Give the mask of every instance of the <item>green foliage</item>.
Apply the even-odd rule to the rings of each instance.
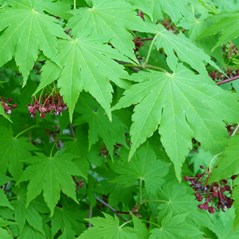
[[[238,86],[239,38],[237,22],[239,5],[236,1],[178,0],[84,0],[80,1],[70,0],[0,0],[0,239],[93,239],[203,239],[239,238],[239,164],[239,115]]]

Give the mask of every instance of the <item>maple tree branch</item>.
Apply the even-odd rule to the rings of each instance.
[[[97,201],[101,203],[112,211],[114,214],[125,222],[127,222],[127,220],[125,220],[120,214],[123,212],[118,211],[110,205],[100,198],[99,197],[95,197]],[[125,211],[124,214],[126,214]]]
[[[237,80],[239,79],[239,75],[237,75],[231,78],[226,79],[216,83],[218,85],[226,84],[226,83]]]

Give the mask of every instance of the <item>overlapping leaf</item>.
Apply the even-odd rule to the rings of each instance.
[[[91,97],[84,95],[81,99],[79,103],[80,107],[78,111],[83,115],[76,119],[76,124],[88,123],[89,127],[89,148],[99,140],[99,136],[105,144],[107,149],[112,157],[115,143],[125,144],[125,133],[127,128],[121,120],[117,115],[113,114],[111,123],[104,111],[95,100]]]
[[[45,56],[55,62],[57,62],[58,45],[57,38],[65,38],[67,37],[62,28],[56,19],[44,13],[33,0],[28,1],[25,0],[21,1],[10,1],[10,7],[5,7],[0,10],[0,31],[2,31],[0,38],[0,66],[11,60],[13,55],[20,71],[23,75],[25,84],[30,71],[33,67],[34,63],[38,58],[39,50],[43,52]]]
[[[192,68],[201,73],[206,73],[206,65],[209,64],[218,70],[221,71],[219,67],[211,60],[209,55],[206,54],[203,50],[199,48],[189,39],[185,35],[181,33],[175,34],[167,30],[163,26],[157,25],[159,26],[151,28],[151,32],[156,34],[155,39],[155,44],[158,49],[163,48],[163,49],[167,55],[167,62],[169,66],[172,70],[175,70],[177,65],[179,61],[186,63],[192,67]]]
[[[29,158],[31,155],[30,151],[36,150],[36,147],[29,143],[27,138],[21,137],[14,137],[12,132],[11,129],[0,127],[0,152],[1,150],[0,159],[0,172],[4,174],[8,171],[15,179],[18,179],[21,173],[23,168],[23,164],[24,160]]]
[[[114,109],[126,107],[133,104],[137,104],[134,109],[134,113],[132,117],[133,123],[130,131],[132,144],[129,156],[131,158],[139,146],[158,129],[161,136],[162,143],[175,168],[177,178],[180,179],[181,169],[183,162],[191,147],[191,140],[193,137],[200,142],[204,148],[214,153],[221,152],[227,137],[227,132],[223,121],[232,122],[238,122],[239,118],[237,96],[221,89],[209,81],[206,76],[196,75],[187,68],[179,64],[174,73],[146,72],[138,73],[132,76],[134,80],[139,82],[125,91],[124,95]]]
[[[218,14],[214,16],[209,18],[205,23],[206,29],[201,35],[202,38],[202,36],[215,35],[220,34],[220,36],[218,39],[217,43],[214,47],[214,49],[227,42],[239,37],[239,27],[237,23],[239,15],[239,11],[234,11],[234,12]]]
[[[180,1],[174,0],[168,0],[170,1],[164,0],[154,0],[136,1],[132,0],[131,2],[141,10],[150,16],[151,19],[155,22],[160,19],[164,17],[162,13],[162,12],[166,13],[176,25],[179,24],[182,19],[186,17],[188,19],[192,18],[193,16],[192,12],[190,8],[190,3],[193,1],[185,0]]]
[[[110,239],[108,238],[115,239],[139,239],[133,229],[122,225],[120,226],[119,220],[116,216],[114,217],[111,216],[107,214],[104,214],[105,218],[101,217],[92,218],[87,220],[94,226],[83,232],[81,236],[77,238],[80,239],[90,239],[94,238],[103,239]]]
[[[239,174],[239,136],[237,135],[228,140],[227,145],[225,149],[222,153],[222,154],[215,158],[216,162],[215,166],[212,172],[210,179],[211,182],[229,178],[233,175],[235,175]]]
[[[113,89],[109,81],[113,82],[117,85],[124,88],[129,85],[125,81],[120,79],[127,76],[127,75],[122,66],[115,62],[113,59],[126,60],[123,56],[109,46],[101,44],[101,42],[97,42],[88,37],[82,36],[73,40],[60,41],[60,46],[59,61],[62,67],[60,68],[55,64],[49,61],[46,64],[43,69],[42,77],[43,77],[40,85],[37,91],[38,91],[58,78],[58,85],[60,89],[60,92],[63,96],[65,102],[69,109],[70,119],[72,119],[73,111],[81,91],[84,90],[92,95],[98,102],[106,112],[110,119],[111,118],[110,105],[112,98],[112,93]]]
[[[137,153],[133,159],[129,162],[119,162],[115,164],[112,168],[119,176],[114,179],[113,182],[124,185],[124,186],[129,187],[136,185],[140,180],[144,183],[146,191],[153,194],[157,193],[164,181],[163,177],[167,175],[169,168],[169,164],[165,162],[158,159],[152,148],[148,144],[139,149]]]
[[[140,17],[137,17],[133,7],[124,0],[116,0],[112,1],[104,0],[90,0],[90,8],[81,8],[73,12],[74,16],[69,20],[67,27],[71,29],[76,37],[78,33],[83,31],[93,36],[98,38],[99,35],[106,38],[114,47],[120,51],[125,55],[136,61],[137,61],[133,49],[134,49],[133,36],[128,30],[133,30],[144,31],[147,29],[143,26],[146,25]]]
[[[81,173],[76,164],[70,161],[75,157],[69,154],[60,154],[53,157],[49,157],[42,154],[38,154],[38,156],[31,158],[31,165],[27,167],[20,178],[19,182],[30,181],[27,188],[27,205],[43,191],[43,195],[46,202],[51,211],[51,214],[53,214],[55,206],[60,198],[60,193],[61,191],[68,196],[77,202],[75,190],[75,184],[72,178],[73,175],[80,176]]]

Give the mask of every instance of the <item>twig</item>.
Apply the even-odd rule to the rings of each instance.
[[[93,207],[90,205],[89,207],[88,218],[92,218],[93,212]],[[88,227],[92,227],[92,225],[89,221],[88,226]]]
[[[226,84],[226,83],[237,80],[239,79],[239,75],[237,75],[231,78],[226,79],[216,83],[218,85]]]
[[[128,221],[124,219],[120,214],[121,212],[118,211],[110,205],[104,201],[100,198],[99,197],[95,197],[97,201],[101,203],[108,208],[114,213],[116,213],[114,214],[125,222],[126,222]],[[125,212],[124,214],[126,214]]]

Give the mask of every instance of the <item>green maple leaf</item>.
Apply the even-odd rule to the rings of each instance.
[[[60,154],[53,156],[49,157],[43,154],[39,154],[28,161],[33,165],[28,166],[24,171],[18,183],[25,181],[30,181],[27,188],[27,205],[43,191],[44,199],[51,211],[52,216],[56,205],[60,198],[60,193],[61,191],[66,195],[71,198],[76,202],[78,202],[76,197],[75,188],[75,184],[71,176],[81,176],[81,171],[77,167],[75,163],[71,161],[75,156],[68,154]]]
[[[239,153],[238,155],[239,149],[239,136],[237,135],[232,137],[228,140],[227,145],[221,154],[216,158],[215,157],[216,162],[213,170],[209,180],[211,182],[218,181],[222,179],[230,178],[232,175],[236,175],[239,174]]]
[[[151,20],[155,22],[160,19],[163,19],[163,15],[162,12],[166,13],[176,25],[180,25],[180,21],[185,18],[189,19],[193,18],[192,10],[190,9],[190,5],[193,1],[185,0],[180,1],[174,0],[169,0],[171,1],[165,0],[152,0],[138,1],[132,0],[132,3],[149,16]]]
[[[6,230],[2,228],[0,228],[0,238],[5,239],[13,239],[13,237],[8,230]]]
[[[69,20],[67,27],[72,30],[73,34],[77,37],[78,33],[83,31],[87,33],[94,37],[99,37],[99,34],[112,44],[115,48],[122,52],[122,53],[137,62],[133,49],[135,48],[133,41],[133,34],[129,30],[145,31],[147,28],[145,29],[143,20],[136,16],[136,13],[131,5],[124,0],[116,0],[112,1],[102,0],[90,0],[90,8],[81,8],[73,12],[74,16]]]
[[[13,209],[13,208],[8,199],[6,195],[3,191],[4,190],[0,189],[0,206],[3,207],[7,207],[11,209]]]
[[[235,12],[226,13],[224,12],[216,15],[207,19],[206,18],[205,24],[206,30],[204,30],[202,34],[198,37],[203,37],[208,36],[215,35],[219,34],[220,35],[218,39],[217,43],[214,47],[213,50],[218,47],[227,42],[235,39],[239,37],[239,32],[238,34],[239,29],[238,24],[237,25],[239,15],[239,11],[233,11]]]
[[[29,74],[29,73],[38,57],[39,50],[43,52],[45,56],[55,62],[57,62],[58,45],[57,38],[66,38],[67,36],[56,19],[44,13],[42,8],[32,0],[28,1],[25,0],[21,1],[10,1],[10,6],[6,7],[0,9],[0,29],[1,33],[0,40],[0,66],[11,60],[14,55],[16,63],[19,67],[20,72],[23,74],[24,80],[25,85]]]
[[[83,95],[79,103],[80,107],[78,111],[82,115],[77,118],[75,124],[81,124],[88,123],[89,127],[89,132],[88,130],[89,136],[88,135],[89,143],[89,151],[91,147],[95,143],[99,140],[99,136],[105,144],[107,149],[113,158],[113,153],[115,143],[125,144],[125,133],[127,130],[127,128],[121,120],[116,114],[112,114],[112,121],[110,121],[104,111],[94,99],[88,95]]]
[[[175,70],[178,64],[179,60],[190,65],[194,69],[200,73],[207,74],[206,69],[206,65],[209,64],[221,72],[220,68],[211,60],[210,56],[206,54],[203,50],[199,48],[189,39],[185,35],[181,33],[177,34],[177,35],[169,31],[162,26],[157,24],[157,27],[152,27],[151,32],[156,34],[155,37],[155,44],[158,49],[163,48],[167,56],[167,63],[169,67],[173,70]]]
[[[196,75],[187,68],[180,64],[177,68],[174,73],[156,72],[152,71],[138,73],[131,76],[133,80],[139,82],[125,91],[124,95],[113,109],[117,109],[137,104],[134,109],[134,113],[132,117],[133,123],[130,130],[132,144],[130,150],[129,157],[130,159],[138,147],[157,130],[161,136],[161,141],[169,157],[173,163],[177,177],[180,181],[181,168],[186,156],[192,147],[191,140],[193,137],[201,143],[203,147],[213,153],[220,153],[228,136],[225,126],[224,121],[237,122],[239,118],[237,96],[227,92],[218,87],[213,83],[204,75]]]
[[[22,172],[24,160],[29,158],[30,156],[31,158],[31,151],[36,150],[36,147],[29,143],[27,138],[21,137],[14,137],[12,132],[11,129],[0,127],[0,152],[1,150],[0,159],[0,172],[4,174],[8,171],[15,179],[19,179],[18,178]]]
[[[28,225],[34,229],[35,230],[39,232],[43,235],[45,234],[43,228],[43,219],[39,212],[37,211],[36,206],[34,202],[30,203],[26,208],[26,191],[25,187],[21,187],[21,188],[16,190],[18,196],[16,200],[14,201],[13,206],[14,204],[15,219],[17,223],[20,232],[21,234],[25,227]]]
[[[60,230],[64,236],[63,238],[75,238],[76,232],[78,232],[82,230],[80,229],[85,229],[82,224],[79,220],[84,216],[82,212],[79,208],[77,204],[77,206],[73,205],[64,205],[64,206],[60,208],[56,207],[54,214],[51,220],[51,231],[53,236],[55,236]]]
[[[69,109],[70,118],[72,121],[72,115],[77,101],[81,92],[84,90],[92,95],[104,109],[109,117],[111,118],[110,104],[112,99],[112,93],[113,89],[110,83],[110,80],[120,87],[125,88],[129,85],[125,80],[120,79],[127,76],[127,74],[123,67],[114,61],[113,59],[124,60],[126,59],[114,49],[107,45],[103,45],[101,42],[97,42],[88,37],[82,36],[75,39],[60,41],[59,61],[62,68],[53,63],[48,61],[43,69],[43,74],[41,82],[37,90],[38,91],[58,78],[58,85],[63,98]]]
[[[138,239],[137,235],[136,234],[133,229],[134,228],[125,227],[123,223],[121,226],[117,217],[113,217],[107,214],[103,214],[105,218],[101,217],[97,217],[90,219],[86,219],[94,226],[90,228],[89,228],[81,234],[81,236],[77,238],[80,239],[90,239],[94,238],[101,239]]]
[[[191,195],[190,191],[187,186],[183,184],[179,184],[175,182],[170,182],[165,185],[159,190],[157,199],[153,198],[152,197],[152,202],[157,204],[158,205],[159,213],[159,217],[163,218],[167,215],[172,212],[173,214],[190,213],[196,213],[197,207],[197,203],[195,200],[195,196]]]
[[[148,145],[140,148],[137,152],[134,158],[129,162],[120,162],[113,164],[112,168],[119,176],[115,178],[112,182],[123,185],[126,187],[130,187],[136,185],[139,180],[140,184],[144,183],[146,191],[149,193],[155,194],[159,189],[165,180],[163,178],[168,172],[169,168],[169,164],[165,162],[158,159],[155,153],[152,148]]]
[[[202,238],[202,232],[196,227],[192,224],[188,223],[189,222],[185,223],[187,216],[187,214],[182,214],[173,216],[172,212],[171,214],[170,212],[161,222],[161,227],[159,228],[155,228],[150,231],[150,235],[149,239],[176,239],[180,238],[189,239],[198,239]]]

